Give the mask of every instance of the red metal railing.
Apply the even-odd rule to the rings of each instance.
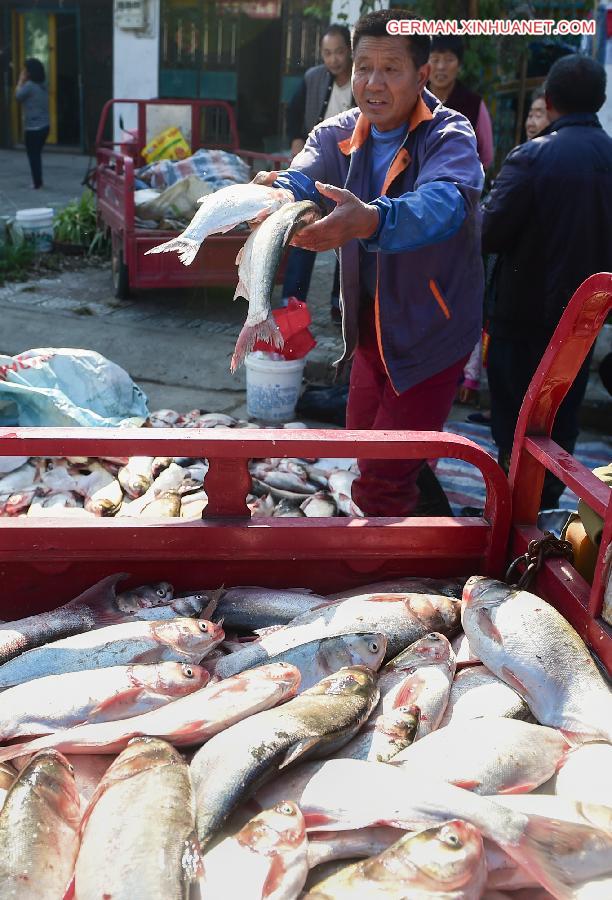
[[[163,576],[187,587],[234,583],[303,584],[327,592],[393,574],[449,575],[483,573],[501,577],[505,568],[510,516],[510,494],[507,480],[496,462],[476,444],[459,436],[429,432],[405,432],[166,429],[0,429],[0,455],[117,457],[139,455],[207,457],[210,467],[204,485],[210,500],[203,520],[83,519],[0,519],[0,568],[5,592],[13,592],[26,607],[67,599],[103,575],[123,569],[146,580]],[[459,458],[478,467],[484,478],[487,495],[483,518],[330,518],[324,519],[250,518],[245,498],[250,488],[247,460],[269,456],[352,457],[358,454],[362,458]]]
[[[611,561],[606,551],[612,540],[612,492],[570,454],[563,450],[550,436],[557,411],[612,308],[612,273],[602,273],[591,276],[578,288],[567,307],[532,380],[521,409],[515,434],[509,477],[513,500],[512,548],[515,555],[523,553],[529,541],[542,536],[536,525],[546,469],[554,474],[604,518],[604,528],[592,587],[588,585],[570,564],[561,560],[549,560],[539,574],[537,584],[544,594],[565,616],[596,652],[612,675],[612,630],[601,618],[604,589],[610,574]]]

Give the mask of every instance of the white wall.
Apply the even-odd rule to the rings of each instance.
[[[120,98],[148,99],[158,97],[159,70],[160,0],[145,0],[147,23],[143,30],[126,30],[118,28],[115,20],[113,40],[113,97]],[[118,120],[120,113],[126,128],[133,128],[137,125],[135,107],[131,106],[115,105],[115,141],[120,139]]]

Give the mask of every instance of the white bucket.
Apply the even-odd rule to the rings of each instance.
[[[246,356],[245,362],[246,372],[246,381],[247,411],[249,417],[272,423],[286,422],[294,418],[296,405],[299,395],[305,363],[305,358],[293,360],[285,360],[277,354],[257,351]]]
[[[54,212],[52,208],[20,209],[16,215],[16,223],[22,231],[25,239],[32,243],[36,252],[51,252],[53,243],[53,222]]]

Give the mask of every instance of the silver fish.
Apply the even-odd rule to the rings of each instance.
[[[336,515],[337,511],[336,504],[332,496],[325,491],[318,491],[306,499],[301,505],[301,509],[307,517],[332,517]]]
[[[78,835],[80,820],[79,799],[73,773],[65,758],[54,751],[46,751],[35,756],[20,774],[9,791],[0,814],[0,896],[5,900],[57,900],[63,896],[72,872],[78,849]]]
[[[385,654],[386,642],[384,635],[372,631],[372,633],[347,634],[325,637],[301,644],[264,659],[263,663],[284,662],[296,666],[302,674],[301,690],[310,688],[322,678],[333,673],[343,666],[354,665],[365,665],[374,670],[378,669]],[[215,676],[223,678],[230,674],[234,674],[235,665],[232,661],[232,656],[241,656],[243,651],[239,650],[213,664],[212,670]]]
[[[306,589],[282,589],[252,586],[238,586],[224,590],[215,611],[215,619],[223,618],[226,629],[248,630],[254,631],[258,628],[286,624],[301,613],[314,609],[326,601],[323,597]]]
[[[514,689],[498,678],[483,665],[473,665],[456,673],[451,689],[447,707],[439,727],[443,727],[448,724],[483,717],[497,716],[526,720],[531,714],[527,704]]]
[[[167,607],[172,603],[173,591],[172,586],[166,582],[143,586],[116,594],[117,584],[129,576],[124,573],[118,573],[105,578],[59,608],[6,623],[0,629],[0,665],[29,650],[55,640],[113,624],[134,621],[143,617],[147,610]]]
[[[178,747],[200,745],[214,735],[244,718],[274,706],[294,696],[300,683],[300,672],[294,667],[280,662],[248,671],[228,679],[217,682],[150,712],[122,720],[78,726],[38,738],[32,741],[0,749],[0,762],[50,747],[70,753],[85,754],[107,754],[121,752],[133,737],[149,736],[163,738]]]
[[[86,810],[81,827],[81,840],[74,876],[74,895],[81,900],[98,900],[105,897],[115,900],[133,900],[137,897],[145,897],[149,900],[182,900],[188,896],[190,883],[194,881],[199,871],[200,858],[196,840],[192,788],[187,765],[175,749],[159,739],[141,738],[133,741],[117,758],[105,773]]]
[[[285,247],[297,231],[321,217],[321,209],[310,200],[287,204],[270,215],[248,240],[252,243],[244,252],[249,263],[249,270],[246,284],[239,270],[238,296],[244,295],[249,304],[248,315],[237,341],[231,364],[231,372],[235,371],[259,339],[272,342],[275,347],[282,347],[283,339],[271,311],[271,294],[277,270]]]
[[[0,741],[6,741],[13,738],[38,736],[88,722],[101,722],[126,718],[149,711],[206,686],[210,676],[204,667],[193,664],[167,662],[158,664],[121,666],[67,673],[42,677],[0,692]]]
[[[135,498],[140,496],[146,492],[153,482],[153,465],[154,457],[136,456],[130,458],[127,464],[119,470],[117,477],[120,484],[123,489],[130,497]]]
[[[6,688],[48,675],[136,663],[157,663],[165,661],[198,662],[224,638],[223,628],[215,623],[187,618],[178,618],[168,621],[140,621],[118,624],[72,636],[28,651],[10,660],[0,667],[0,688]]]
[[[150,249],[147,254],[163,253],[176,251],[183,265],[191,265],[203,241],[211,234],[225,233],[243,222],[250,222],[261,219],[277,210],[283,205],[293,200],[293,196],[290,192],[253,184],[231,185],[202,198],[202,203],[189,225],[178,237]]]
[[[219,830],[233,809],[254,786],[283,768],[307,755],[327,754],[347,741],[367,718],[378,700],[375,673],[364,667],[347,667],[330,676],[278,709],[254,715],[211,739],[193,758],[191,768],[196,794],[198,836],[203,848]]]
[[[519,693],[528,704],[536,719],[543,724],[592,737],[600,737],[612,743],[612,694],[579,635],[554,607],[530,592],[514,588],[489,578],[474,576],[465,585],[462,602],[462,624],[471,646],[487,667]]]

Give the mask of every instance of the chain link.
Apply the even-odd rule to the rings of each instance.
[[[526,553],[520,556],[512,562],[506,573],[505,579],[508,584],[514,584],[521,589],[528,589],[546,558],[562,557],[573,563],[573,549],[570,542],[558,539],[550,532],[545,532],[543,538],[529,542]],[[526,567],[519,576],[518,581],[514,582],[514,577],[519,573],[522,566]]]

